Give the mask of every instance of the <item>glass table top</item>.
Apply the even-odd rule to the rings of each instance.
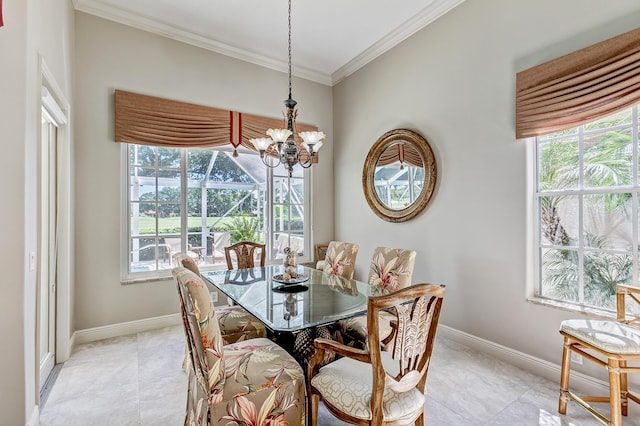
[[[308,279],[297,279],[285,284],[279,278],[285,270],[281,264],[256,268],[226,271],[211,271],[201,273],[208,285],[212,285],[255,316],[273,331],[290,332],[321,325],[329,324],[345,318],[366,314],[368,297],[370,293],[370,287],[367,283],[327,274],[322,271],[302,266],[297,267],[298,274],[304,274]]]

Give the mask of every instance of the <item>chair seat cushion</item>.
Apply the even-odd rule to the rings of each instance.
[[[236,305],[231,306],[215,306],[215,316],[217,317],[222,337],[226,344],[259,337],[266,337],[266,329],[262,322],[249,313],[243,307]]]
[[[316,264],[315,269],[322,270],[324,270],[325,264],[325,260],[320,260],[316,262]]]
[[[343,357],[321,368],[318,373],[311,380],[311,384],[322,396],[325,401],[340,410],[361,419],[371,420],[372,416],[370,402],[373,389],[372,374],[372,369],[370,364]],[[383,417],[385,421],[392,421],[411,417],[422,409],[425,403],[425,396],[414,388],[408,392],[398,393],[386,387],[383,397]],[[398,363],[391,358],[391,353],[381,352],[382,360],[385,370],[390,374],[395,375],[398,371]]]
[[[622,355],[636,354],[640,354],[640,329],[616,321],[600,320],[589,320],[574,319],[562,321],[560,329],[561,331],[599,349],[610,353]]]

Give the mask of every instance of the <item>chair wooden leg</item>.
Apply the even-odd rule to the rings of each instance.
[[[627,373],[621,372],[620,376],[621,388],[621,410],[622,416],[628,416],[628,386]],[[620,368],[627,368],[627,361],[620,361]]]
[[[569,348],[570,342],[568,337],[565,337],[564,340],[562,360],[560,385],[559,400],[558,412],[561,414],[566,414],[568,398],[564,393],[568,391],[569,385],[569,381],[571,358],[571,351]]]
[[[309,401],[310,399],[310,423],[308,423],[312,426],[317,426],[318,412],[319,399],[319,395],[315,394],[310,394]]]
[[[417,419],[416,418],[415,425],[418,426],[424,426],[425,424],[424,417],[424,413],[423,411]]]
[[[621,403],[621,391],[620,368],[619,361],[616,359],[609,359],[608,362],[609,382],[610,390],[610,407],[611,411],[610,424],[614,426],[622,426]]]

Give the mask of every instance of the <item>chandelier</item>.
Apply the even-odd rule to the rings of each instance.
[[[324,132],[312,131],[299,133],[299,137],[302,138],[302,149],[295,142],[295,120],[297,116],[296,102],[292,97],[291,35],[291,0],[288,0],[288,87],[289,91],[288,98],[284,103],[286,110],[285,114],[286,128],[278,129],[269,129],[265,132],[270,138],[257,138],[249,140],[259,152],[264,164],[273,168],[283,164],[289,173],[289,177],[292,177],[293,168],[297,164],[304,168],[308,168],[312,165],[314,157],[323,144],[322,140],[325,136]],[[268,157],[275,157],[277,160],[269,160]]]

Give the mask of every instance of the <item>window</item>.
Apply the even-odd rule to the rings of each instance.
[[[185,149],[123,144],[126,178],[126,259],[123,263],[123,278],[127,280],[168,275],[172,266],[172,255],[179,251],[186,252],[203,268],[226,268],[224,247],[241,240],[257,241],[267,244],[267,259],[281,258],[285,246],[295,249],[303,261],[309,241],[305,240],[307,219],[307,187],[304,170],[297,166],[291,179],[283,167],[267,168],[257,154],[247,151],[236,157],[227,149]]]
[[[539,278],[537,296],[587,307],[610,309],[615,307],[615,284],[638,284],[639,272],[639,199],[640,187],[638,158],[639,108],[634,106],[593,122],[571,129],[535,138],[536,178],[535,194],[537,217],[537,266]]]

